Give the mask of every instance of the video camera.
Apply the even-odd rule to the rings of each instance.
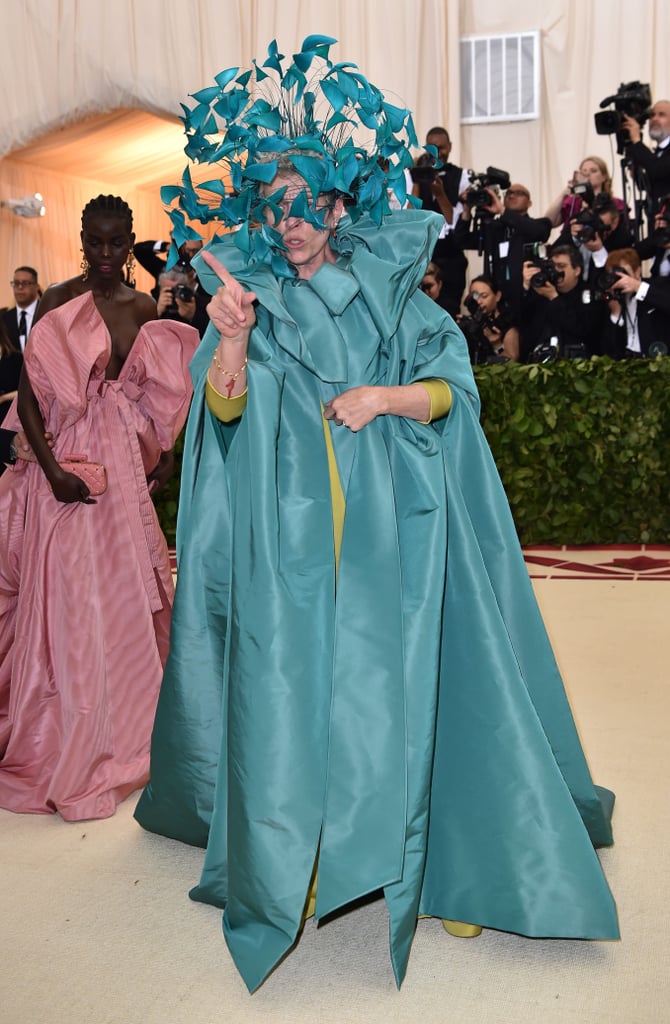
[[[470,207],[480,210],[491,203],[491,196],[487,189],[492,187],[495,191],[509,189],[511,182],[508,172],[494,167],[488,166],[485,173],[479,173],[469,170],[470,186],[465,195],[465,201]]]
[[[604,99],[600,104],[601,111],[597,112],[594,116],[596,132],[604,135],[617,133],[618,152],[622,152],[629,139],[626,131],[622,127],[622,115],[627,115],[633,118],[642,126],[649,119],[652,102],[651,92],[649,84],[635,81],[627,83],[622,83],[615,94]],[[610,110],[602,109],[613,105],[614,109]]]

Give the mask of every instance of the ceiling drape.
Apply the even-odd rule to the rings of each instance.
[[[340,40],[330,53],[335,59],[352,61],[391,98],[412,109],[420,142],[431,125],[444,124],[451,132],[454,162],[479,172],[494,164],[531,188],[534,214],[541,215],[585,155],[601,155],[614,171],[615,191],[620,192],[619,159],[611,137],[596,135],[592,118],[602,99],[615,92],[620,83],[636,80],[650,83],[654,99],[670,97],[667,41],[670,36],[670,3],[664,0],[608,0],[607,5],[586,0],[511,0],[339,0],[169,0],[116,0],[112,3],[76,0],[1,0],[0,76],[4,110],[0,123],[0,200],[38,191],[44,195],[48,215],[38,221],[24,221],[0,207],[0,306],[12,300],[8,282],[15,266],[26,263],[37,267],[44,285],[77,273],[81,208],[88,199],[102,191],[122,194],[134,210],[137,238],[162,237],[170,228],[158,195],[159,184],[178,181],[183,165],[180,103],[226,66],[247,66],[253,57],[263,58],[271,38],[289,55],[311,34],[325,34]],[[540,31],[541,114],[539,120],[463,126],[459,124],[459,38],[465,34],[497,34]],[[477,256],[471,253],[471,267],[478,272]]]

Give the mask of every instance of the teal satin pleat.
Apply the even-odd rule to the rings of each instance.
[[[151,780],[136,810],[141,825],[207,848],[202,876],[193,896],[224,908],[224,932],[236,965],[252,991],[296,941],[312,872],[318,855],[317,918],[380,888],[389,908],[392,963],[399,984],[404,975],[418,912],[459,919],[525,934],[613,938],[618,935],[615,908],[592,845],[611,842],[609,812],[592,783],[523,561],[501,484],[477,421],[478,401],[463,339],[451,320],[416,289],[440,219],[409,211],[379,230],[365,220],[338,228],[339,259],[308,282],[278,281],[264,267],[248,268],[225,239],[212,248],[258,296],[258,322],[250,341],[248,408],[237,425],[218,425],[204,405],[204,375],[217,339],[211,329],[193,361],[195,393],[186,442],[178,532],[179,572],[170,651],[152,742]],[[446,378],[455,396],[452,411],[440,424],[426,425],[395,417],[379,417],[358,434],[330,426],[346,507],[336,595],[331,497],[320,404],[347,387],[368,383],[402,384],[428,377]],[[214,290],[203,263],[203,285]]]

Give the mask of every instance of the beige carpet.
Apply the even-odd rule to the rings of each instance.
[[[269,1021],[285,1024],[387,1024],[398,1022],[473,1024],[665,1024],[670,1021],[670,881],[669,724],[670,586],[658,579],[535,579],[534,584],[551,633],[595,780],[616,790],[615,847],[601,856],[618,905],[623,939],[616,943],[532,940],[489,931],[474,941],[447,937],[438,921],[420,921],[403,990],[396,992],[388,956],[386,913],[381,902],[359,909],[319,928],[309,921],[298,947],[253,997],[248,995],[226,952],[218,910],[190,902],[186,891],[198,879],[202,852],[142,832],[133,821],[134,796],[106,821],[66,824],[57,817],[19,816],[0,811],[0,1023],[7,1024],[243,1024]]]

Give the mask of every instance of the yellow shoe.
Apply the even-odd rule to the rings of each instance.
[[[445,930],[451,935],[463,938],[471,938],[478,937],[482,931],[482,927],[480,926],[454,920],[442,919],[442,924]]]

